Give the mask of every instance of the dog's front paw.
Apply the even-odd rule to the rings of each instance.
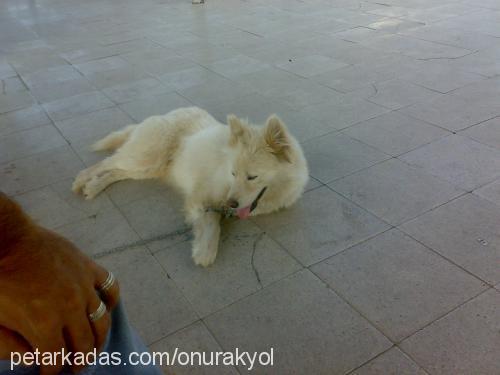
[[[201,265],[199,266],[207,267],[214,263],[215,259],[216,259],[217,251],[214,251],[207,248],[201,249],[197,247],[193,247],[193,250],[192,257],[196,265]]]

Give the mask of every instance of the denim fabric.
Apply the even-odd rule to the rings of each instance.
[[[110,353],[120,353],[122,365],[114,366],[101,365],[89,366],[79,373],[83,375],[161,375],[162,373],[158,367],[151,366],[124,364],[128,361],[130,353],[135,352],[140,353],[149,351],[142,341],[130,326],[121,302],[114,310],[112,314],[112,324],[103,352]],[[24,367],[18,366],[12,372],[10,369],[10,361],[0,361],[0,375],[8,374],[11,375],[35,375],[39,373],[37,367]],[[69,372],[65,371],[61,374],[69,374]],[[133,360],[138,360],[138,357],[134,357]]]

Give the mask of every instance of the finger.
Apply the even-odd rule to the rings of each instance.
[[[12,353],[18,353],[22,355],[27,352],[32,350],[31,347],[22,336],[15,332],[5,327],[0,326],[0,360],[10,360]]]
[[[83,313],[75,316],[76,319],[68,323],[64,330],[64,335],[68,349],[73,352],[72,359],[71,369],[74,373],[80,371],[86,364],[83,356],[94,350],[94,344],[95,340],[93,330],[86,314],[86,309],[83,309]],[[80,354],[75,354],[76,353],[82,353]]]
[[[60,336],[48,337],[45,338],[45,341],[39,343],[36,346],[40,352],[40,356],[43,357],[45,356],[41,353],[50,353],[51,361],[43,361],[40,367],[40,375],[56,375],[60,373],[65,366],[62,359],[61,355],[56,356],[55,353],[68,352],[61,332]],[[49,357],[49,354],[45,355]],[[48,364],[43,364],[45,362]]]
[[[89,321],[93,332],[94,340],[94,346],[98,351],[102,350],[108,334],[111,323],[111,317],[109,312],[106,309],[104,313],[105,314],[93,321]],[[89,307],[89,314],[97,311],[101,302],[101,301],[96,294],[95,298]]]
[[[109,310],[111,310],[115,307],[118,302],[119,298],[119,282],[115,279],[112,285],[111,285],[104,290],[100,288],[106,281],[109,275],[109,271],[92,261],[91,267],[93,268],[95,277],[95,287],[100,293],[102,298],[106,304]]]

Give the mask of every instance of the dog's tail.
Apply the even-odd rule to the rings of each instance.
[[[90,148],[94,151],[115,150],[122,146],[129,138],[136,125],[130,125],[122,129],[109,134],[103,138],[95,142]]]

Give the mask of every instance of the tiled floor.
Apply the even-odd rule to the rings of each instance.
[[[255,374],[500,374],[500,0],[254,0],[207,0],[206,5],[192,5],[189,0],[147,1],[88,0],[3,0],[0,5],[0,188],[17,199],[38,222],[63,234],[118,275],[131,320],[153,350],[264,350],[275,349],[275,367],[257,367]],[[272,112],[278,112],[304,146],[313,178],[304,197],[292,209],[250,221],[226,223],[219,257],[213,268],[195,268],[189,253],[189,230],[183,223],[178,196],[158,182],[120,182],[89,203],[71,193],[70,184],[77,171],[103,157],[87,150],[90,143],[116,128],[186,105],[201,105],[222,121],[230,111],[260,123]],[[167,374],[247,373],[243,366],[236,368],[166,368]]]

